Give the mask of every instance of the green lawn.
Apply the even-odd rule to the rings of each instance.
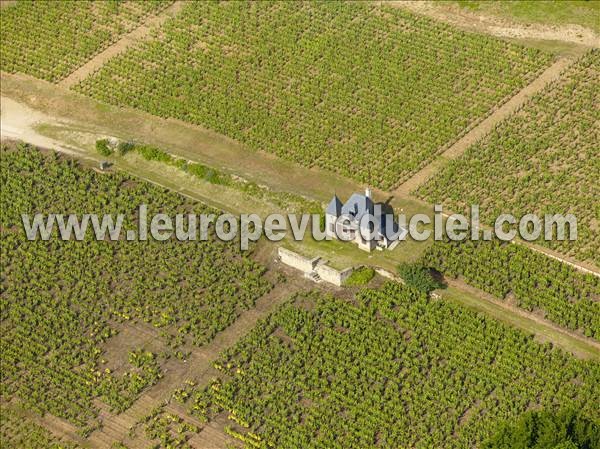
[[[580,0],[573,1],[481,1],[461,0],[456,2],[461,6],[472,11],[504,17],[523,23],[539,23],[553,25],[577,24],[591,29],[600,33],[600,2]]]

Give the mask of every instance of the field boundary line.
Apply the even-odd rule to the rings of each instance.
[[[576,262],[569,259],[553,253],[550,249],[540,247],[530,242],[522,240],[515,240],[510,241],[511,244],[521,245],[527,247],[533,251],[544,255],[574,268],[584,273],[594,275],[592,276],[600,277],[600,272],[592,268],[585,267]],[[444,218],[448,218],[453,214],[449,212],[445,212],[441,214]],[[481,229],[493,230],[491,226],[480,225]]]
[[[495,126],[518,110],[533,96],[541,91],[552,82],[558,79],[562,73],[578,59],[573,57],[560,57],[531,82],[496,109],[483,120],[476,125],[452,145],[436,157],[428,164],[395,189],[392,193],[401,197],[411,196],[413,191],[433,177],[436,173],[450,161],[459,157],[470,147],[491,132]]]
[[[544,255],[552,259],[556,260],[572,267],[580,271],[600,278],[600,272],[594,270],[589,268],[584,267],[576,263],[554,254],[547,250],[543,248],[538,247],[532,243],[521,241],[514,240],[510,242],[516,244],[525,246],[534,251]]]
[[[179,12],[185,3],[181,0],[177,0],[171,5],[160,12],[156,15],[150,17],[133,30],[123,36],[111,45],[93,57],[81,66],[57,83],[60,87],[70,88],[84,79],[99,69],[110,59],[125,51],[134,44],[142,40],[149,35],[153,29],[162,25],[166,20]]]
[[[469,11],[460,7],[433,1],[415,0],[407,1],[386,0],[379,2],[392,7],[401,8],[459,28],[468,32],[474,32],[493,36],[497,38],[505,38],[550,41],[557,41],[591,48],[600,46],[600,36],[588,26],[573,24],[560,24],[533,22],[521,22],[515,17],[496,15],[490,11],[486,12]]]
[[[488,302],[516,316],[538,324],[555,333],[580,342],[587,346],[592,350],[597,351],[597,358],[600,358],[600,342],[560,326],[545,318],[541,317],[518,306],[510,304],[506,301],[469,284],[462,279],[455,279],[448,276],[445,280],[449,286],[461,292],[473,295],[479,301]],[[574,357],[582,358],[581,354],[575,354],[573,349],[567,349],[565,344],[558,341],[553,335],[542,333],[536,330],[529,329],[527,330],[537,336],[542,337],[554,345],[571,352]],[[486,311],[486,315],[490,316],[497,321],[502,321],[502,319]],[[511,328],[519,328],[517,324],[510,323]],[[444,292],[442,289],[440,297],[445,298]],[[470,307],[466,302],[462,304],[466,307]]]
[[[243,312],[230,326],[218,333],[212,341],[206,345],[193,349],[186,362],[187,368],[184,372],[175,373],[167,372],[159,382],[141,394],[129,409],[120,414],[103,416],[103,427],[93,432],[86,441],[95,447],[104,447],[106,441],[119,441],[126,437],[130,428],[134,426],[154,408],[167,403],[170,399],[175,389],[181,387],[186,380],[193,380],[208,384],[213,372],[212,362],[224,350],[234,345],[249,332],[253,329],[259,320],[265,318],[296,291],[302,288],[300,284],[295,283],[291,285],[292,280],[288,278],[288,282],[276,285],[272,290],[257,300],[254,307]]]

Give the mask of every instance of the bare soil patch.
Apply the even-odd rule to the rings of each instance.
[[[579,25],[563,25],[559,26],[539,24],[519,24],[504,18],[482,14],[462,9],[456,5],[452,5],[446,2],[418,1],[386,1],[389,5],[408,9],[416,13],[422,14],[434,19],[442,21],[467,30],[479,32],[503,38],[524,39],[567,42],[590,47],[600,47],[600,37],[591,30]]]
[[[124,440],[132,428],[154,408],[168,401],[176,388],[180,387],[188,380],[192,381],[197,385],[206,385],[221,373],[212,367],[212,362],[220,352],[233,345],[253,328],[258,320],[266,317],[292,294],[301,289],[309,288],[313,285],[298,276],[287,279],[285,283],[277,284],[274,289],[258,300],[255,307],[245,312],[229,327],[217,335],[213,341],[207,345],[200,348],[194,348],[186,360],[171,359],[162,367],[164,376],[158,383],[146,391],[128,410],[116,416],[106,412],[101,413],[103,428],[90,434],[89,441],[96,447],[102,447],[103,442],[109,440],[113,442]],[[226,446],[213,446],[221,448]],[[192,440],[197,441],[197,437]]]
[[[162,352],[166,349],[166,345],[161,341],[156,330],[148,325],[141,323],[126,323],[111,326],[119,332],[107,340],[103,349],[102,359],[107,362],[101,368],[109,368],[114,374],[121,374],[130,368],[129,361],[129,353],[134,350],[141,349],[149,351],[158,354]]]

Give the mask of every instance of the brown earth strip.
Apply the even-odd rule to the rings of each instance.
[[[445,278],[449,289],[437,291],[442,299],[457,302],[466,307],[482,312],[508,324],[514,326],[534,335],[539,342],[549,342],[579,358],[600,360],[600,342],[556,325],[546,319],[538,313],[525,311],[509,300],[502,300],[483,291],[469,285],[461,279]]]
[[[549,84],[558,78],[562,72],[575,62],[576,58],[560,57],[534,80],[506,102],[495,110],[485,119],[467,133],[432,162],[426,166],[397,188],[392,194],[399,196],[408,196],[418,187],[436,174],[447,162],[460,156],[473,144],[491,132],[496,125],[516,111],[525,104],[528,99],[542,90]]]
[[[148,37],[152,30],[160,26],[169,18],[177,14],[184,5],[184,1],[177,1],[157,15],[151,17],[138,27],[95,56],[90,60],[58,83],[62,87],[69,88],[82,80],[102,67],[111,58],[121,53],[134,44]]]
[[[287,282],[278,285],[270,292],[257,301],[255,308],[246,311],[229,327],[217,335],[213,341],[207,345],[193,350],[185,363],[175,362],[166,364],[164,377],[154,386],[148,390],[126,411],[118,415],[103,412],[101,416],[103,421],[103,428],[89,435],[88,442],[94,447],[100,448],[107,447],[107,442],[120,441],[126,437],[129,431],[133,427],[153,409],[169,400],[174,390],[182,385],[187,380],[192,380],[199,385],[205,385],[219,373],[212,366],[212,362],[220,352],[232,346],[252,329],[258,320],[266,317],[292,294],[308,285],[305,280],[289,278]]]

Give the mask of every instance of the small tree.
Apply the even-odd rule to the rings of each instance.
[[[142,145],[138,147],[138,151],[143,158],[147,160],[152,161],[164,162],[170,164],[173,162],[173,158],[169,154],[162,150],[156,147],[148,145]]]
[[[572,409],[567,409],[556,412],[544,410],[527,412],[520,416],[516,421],[501,423],[495,433],[481,446],[485,449],[594,449],[600,447],[600,426],[591,419],[585,416],[579,411]]]
[[[428,294],[434,290],[443,287],[443,284],[433,277],[430,269],[418,263],[411,264],[409,263],[403,263],[398,266],[398,274],[404,281],[406,285]]]
[[[101,139],[96,141],[96,149],[99,154],[106,157],[111,155],[113,151],[112,150],[109,145],[109,143],[108,139]]]
[[[122,141],[117,146],[117,152],[122,156],[134,149],[135,145],[135,143]]]

